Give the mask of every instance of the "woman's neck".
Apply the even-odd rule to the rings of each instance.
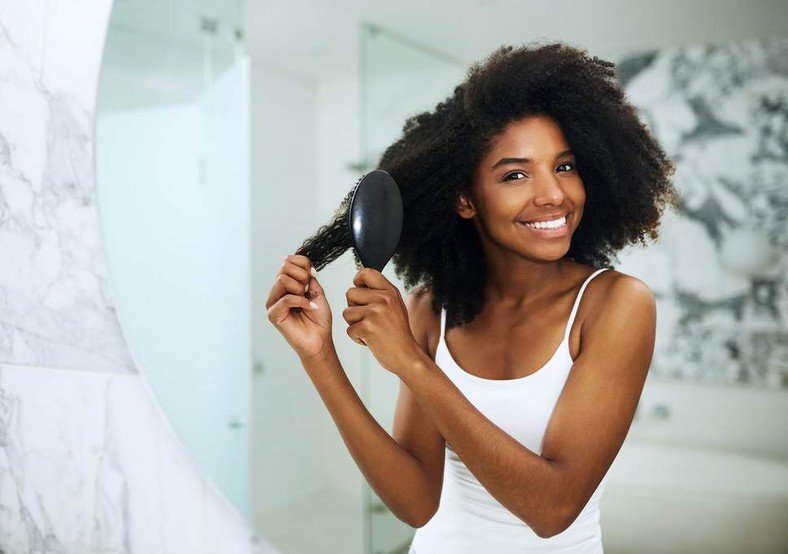
[[[503,261],[488,263],[487,280],[485,294],[487,301],[496,305],[503,307],[517,308],[531,303],[564,288],[566,281],[576,268],[576,263],[564,257],[554,262],[531,262],[520,258],[511,263]]]

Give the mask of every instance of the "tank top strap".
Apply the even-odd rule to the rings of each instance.
[[[440,332],[439,341],[443,341],[444,339],[445,330],[446,322],[446,308],[442,306],[441,311]]]
[[[564,335],[564,341],[568,340],[577,311],[584,291],[589,282],[600,273],[607,270],[609,268],[600,268],[591,274],[584,282],[581,286],[575,301],[567,323]]]
[[[600,273],[607,270],[609,268],[600,268],[591,274],[583,283],[579,291],[575,301],[567,323],[564,335],[564,340],[567,340],[571,330],[578,307],[584,291],[589,282]],[[441,308],[440,330],[439,341],[443,341],[446,327],[446,307]]]

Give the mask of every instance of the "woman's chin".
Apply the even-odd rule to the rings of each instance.
[[[549,264],[557,262],[566,256],[569,247],[561,248],[552,247],[554,248],[547,248],[536,250],[531,250],[524,252],[522,256],[533,262],[544,264]]]

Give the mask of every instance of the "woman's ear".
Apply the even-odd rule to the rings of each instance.
[[[471,219],[477,213],[470,198],[465,193],[461,193],[458,199],[456,207],[458,215],[463,218],[467,219]]]

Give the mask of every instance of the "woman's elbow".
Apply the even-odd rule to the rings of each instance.
[[[539,537],[543,539],[548,539],[553,537],[563,532],[569,526],[564,526],[561,524],[557,524],[553,522],[548,522],[538,526],[532,526],[534,533]]]
[[[579,514],[578,510],[572,509],[561,512],[557,512],[551,517],[545,521],[540,523],[539,528],[533,527],[534,532],[541,538],[546,539],[551,538],[564,532],[572,525],[577,518]]]
[[[433,503],[421,507],[401,516],[397,516],[400,520],[412,527],[417,529],[426,525],[434,516],[439,506],[439,503]]]
[[[561,528],[560,526],[550,525],[539,527],[532,527],[532,528],[537,536],[543,539],[548,539],[553,537],[559,534],[565,530],[565,528]]]
[[[404,522],[413,528],[416,529],[423,527],[432,519],[432,516],[428,516],[426,517],[422,517],[410,519],[411,520]]]

